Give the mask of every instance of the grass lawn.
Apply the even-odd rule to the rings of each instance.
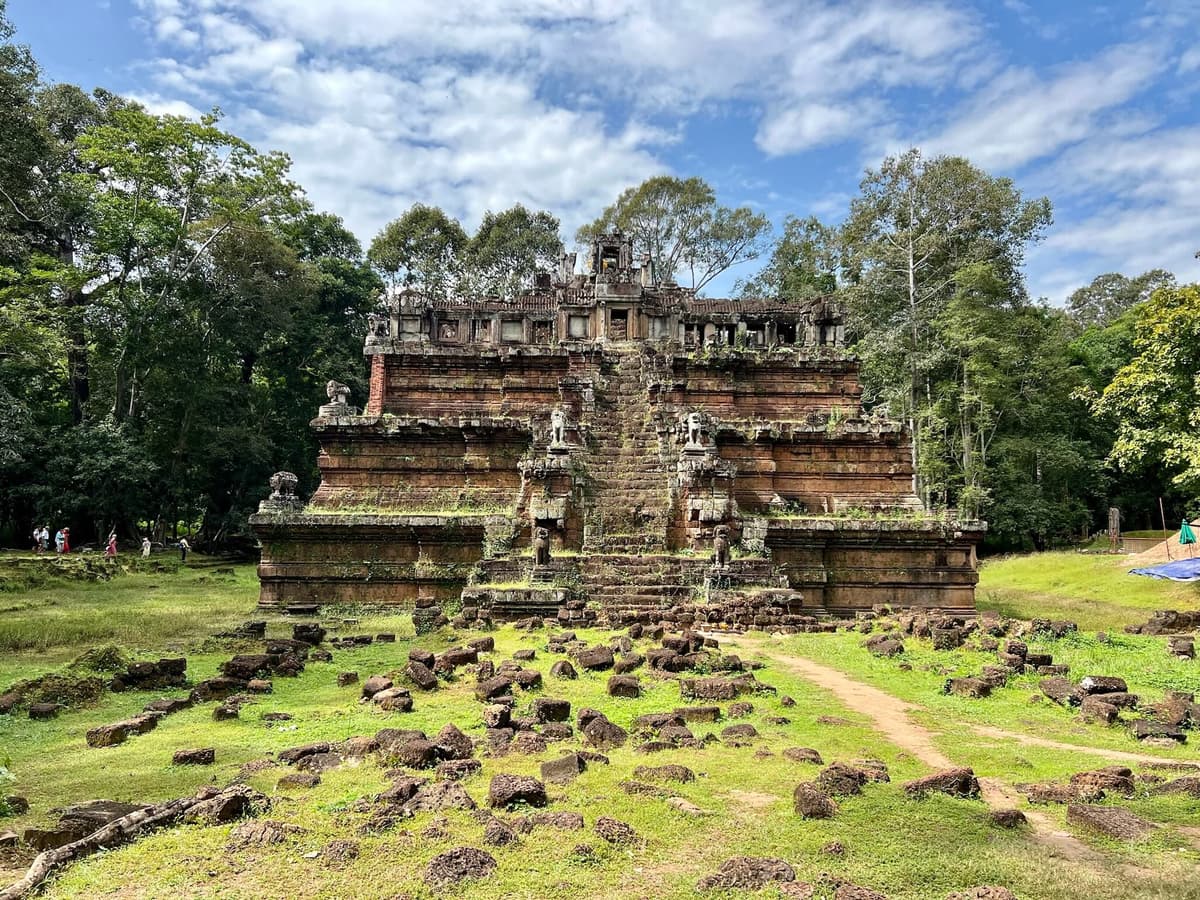
[[[945,697],[938,692],[946,675],[976,670],[989,654],[932,651],[925,642],[908,641],[907,672],[894,660],[877,660],[860,647],[861,634],[742,637],[737,653],[767,663],[756,675],[779,693],[749,697],[758,738],[744,748],[713,741],[702,748],[639,753],[634,738],[566,786],[549,785],[552,811],[580,811],[587,822],[583,832],[539,827],[511,847],[485,847],[500,864],[494,877],[447,892],[468,898],[696,897],[695,882],[732,855],[782,856],[828,900],[840,878],[873,888],[896,900],[935,900],[980,884],[1004,884],[1023,900],[1116,900],[1120,898],[1200,898],[1195,872],[1200,852],[1183,827],[1197,824],[1194,799],[1140,795],[1127,806],[1165,826],[1137,842],[1121,844],[1082,834],[1087,858],[1069,858],[1020,829],[1012,831],[989,825],[986,804],[937,796],[918,802],[906,798],[901,784],[929,770],[828,692],[772,660],[779,651],[818,659],[924,708],[917,716],[948,757],[1008,783],[1056,778],[1105,763],[1105,749],[1138,749],[1124,731],[1079,725],[1063,708],[1029,703],[1035,681],[1023,678],[984,701]],[[18,779],[3,791],[28,797],[30,813],[0,823],[17,831],[53,821],[52,808],[97,797],[153,802],[238,778],[243,765],[305,742],[373,734],[385,726],[435,732],[451,720],[482,744],[484,731],[472,675],[465,672],[429,693],[414,690],[415,711],[389,714],[358,702],[359,687],[337,687],[337,672],[398,673],[414,644],[437,652],[474,636],[447,630],[416,639],[408,615],[344,609],[327,611],[324,620],[335,633],[395,632],[399,641],[334,652],[333,663],[312,662],[298,678],[275,678],[273,694],[257,697],[235,721],[213,722],[209,703],[165,718],[156,730],[113,748],[87,748],[85,730],[133,714],[158,693],[109,694],[94,707],[70,710],[47,722],[0,716],[0,760]],[[276,788],[285,766],[244,777],[274,800],[270,818],[303,828],[279,844],[230,850],[231,825],[173,827],[70,866],[44,892],[49,898],[155,898],[432,897],[421,875],[433,856],[457,846],[482,847],[483,822],[469,811],[423,812],[381,833],[361,833],[373,797],[389,785],[386,761],[372,757],[323,774],[318,787],[297,793]],[[271,636],[290,635],[290,620],[257,612],[253,566],[224,575],[203,567],[168,573],[128,574],[105,583],[63,582],[0,597],[0,691],[11,681],[62,668],[90,646],[118,644],[135,657],[185,653],[193,682],[214,674],[222,660],[258,646],[211,635],[250,618],[266,618]],[[682,705],[676,681],[640,668],[643,696],[633,700],[607,697],[607,673],[584,673],[574,682],[551,678],[545,631],[525,633],[506,625],[494,632],[497,663],[521,648],[534,649],[544,688],[518,696],[518,715],[538,696],[566,697],[574,710],[596,707],[625,728],[643,714]],[[1126,636],[1115,632],[1107,645],[1086,634],[1046,643],[1045,649],[1080,675],[1092,670],[1123,675],[1150,698],[1185,684],[1200,688],[1197,665],[1167,659],[1161,639]],[[826,760],[880,759],[889,767],[891,783],[867,785],[862,795],[841,800],[837,816],[827,821],[803,821],[792,811],[791,790],[819,767],[790,761],[781,752],[795,746],[816,748]],[[531,755],[476,753],[484,768],[461,783],[481,807],[494,773],[538,774],[539,763],[581,746],[576,738]],[[657,797],[628,794],[621,786],[639,765],[692,768],[696,780],[668,788],[703,811],[690,816]],[[969,730],[976,723],[1078,744],[1075,754],[982,737]],[[632,825],[640,837],[633,845],[607,845],[591,829],[600,814]],[[215,746],[218,760],[212,767],[175,767],[170,762],[175,748]],[[333,839],[358,842],[358,857],[335,865],[322,851]],[[28,860],[0,857],[0,886]],[[1169,759],[1196,759],[1195,749],[1152,751]],[[612,631],[579,631],[588,642],[608,641]],[[1042,810],[1067,832],[1063,809]],[[732,722],[692,726],[698,737]],[[267,722],[267,712],[289,712],[291,721]],[[821,849],[836,840],[845,852],[833,856]],[[781,896],[772,886],[755,896]]]
[[[1029,619],[1036,617],[1077,621],[1082,629],[1120,631],[1125,625],[1144,622],[1157,609],[1200,609],[1200,583],[1184,584],[1128,574],[1130,566],[1127,557],[1059,551],[985,560],[981,566],[977,597],[978,608],[994,610],[1006,616]]]

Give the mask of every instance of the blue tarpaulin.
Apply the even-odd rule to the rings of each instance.
[[[1179,560],[1156,566],[1132,569],[1129,573],[1181,582],[1200,581],[1200,557]]]

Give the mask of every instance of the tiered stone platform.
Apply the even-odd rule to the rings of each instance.
[[[407,293],[392,300],[388,318],[374,321],[364,349],[371,360],[371,393],[361,415],[331,382],[331,402],[312,423],[321,441],[321,485],[306,504],[296,498],[286,472],[272,480],[276,490],[251,521],[263,544],[261,605],[285,606],[297,603],[464,604],[489,608],[494,616],[552,615],[568,601],[587,601],[615,621],[695,605],[751,623],[787,624],[787,618],[868,609],[876,605],[972,610],[976,578],[974,548],[986,525],[927,515],[913,493],[909,434],[881,410],[863,412],[856,360],[841,349],[842,325],[831,302],[703,301],[632,266],[629,242],[615,235],[594,245],[590,276],[573,275],[574,259],[566,259],[560,277],[515,300],[428,301]]]

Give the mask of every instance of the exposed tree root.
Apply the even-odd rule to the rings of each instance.
[[[69,863],[86,857],[98,851],[119,846],[133,840],[141,833],[176,822],[196,806],[207,805],[237,795],[245,795],[248,789],[243,785],[233,785],[219,792],[203,791],[192,797],[175,799],[139,810],[117,819],[81,839],[55,849],[44,851],[36,857],[23,877],[0,891],[0,900],[21,900],[42,885],[55,871]]]

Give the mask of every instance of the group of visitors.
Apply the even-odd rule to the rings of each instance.
[[[44,553],[49,551],[50,533],[48,525],[39,528],[35,526],[33,533],[33,549],[35,553]],[[56,554],[70,553],[70,527],[63,527],[54,534],[54,543]]]
[[[33,527],[33,552],[44,553],[49,551],[50,535],[48,526]],[[54,534],[55,552],[59,554],[70,553],[70,527],[63,527]],[[113,530],[108,536],[105,546],[105,557],[114,559],[117,554],[117,534]],[[191,548],[187,538],[180,538],[178,544],[181,562],[186,562],[187,555]],[[152,542],[148,536],[143,536],[141,544],[141,558],[149,558],[152,550]]]

